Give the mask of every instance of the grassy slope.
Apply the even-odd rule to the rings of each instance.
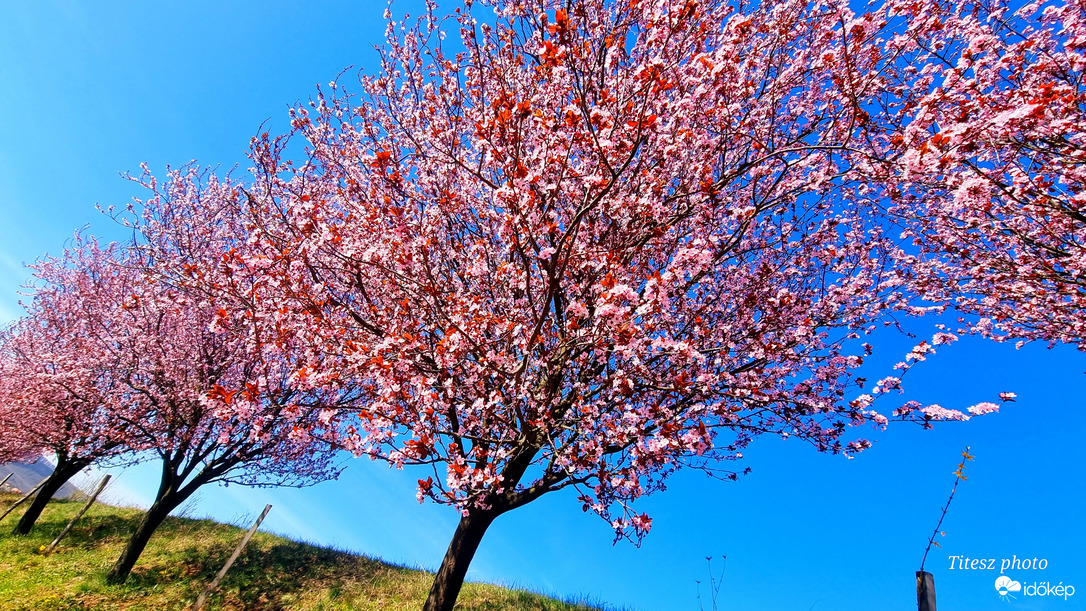
[[[95,504],[49,558],[38,551],[48,545],[82,506],[82,502],[52,501],[28,537],[12,536],[19,509],[0,523],[0,610],[75,609],[128,610],[187,610],[221,567],[243,535],[242,529],[209,521],[169,517],[153,537],[126,585],[109,587],[103,578],[141,517],[140,511]],[[322,548],[258,532],[212,596],[208,609],[389,610],[419,610],[430,585],[431,575],[348,553]],[[506,610],[590,611],[596,607],[561,602],[532,593],[469,582],[462,592],[456,609],[477,611]],[[18,498],[14,495],[0,493],[0,513]]]

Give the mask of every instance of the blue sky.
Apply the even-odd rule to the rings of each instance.
[[[718,608],[733,610],[915,609],[913,575],[954,479],[952,473],[966,444],[976,456],[942,526],[946,534],[928,558],[943,610],[1086,609],[1086,528],[1081,517],[1086,487],[1086,413],[1082,393],[1086,356],[1070,348],[1014,347],[967,340],[945,348],[905,376],[910,398],[961,409],[1007,390],[1020,396],[1001,413],[925,431],[906,425],[873,435],[879,443],[854,460],[817,454],[800,442],[764,439],[744,453],[754,473],[737,483],[717,482],[695,472],[678,473],[667,490],[643,504],[655,519],[653,531],[639,550],[626,543],[611,545],[612,532],[600,519],[582,513],[572,494],[555,494],[499,519],[485,539],[468,578],[524,586],[565,596],[582,596],[642,611],[697,609],[696,579],[707,595],[706,557],[729,556]],[[0,321],[18,317],[19,286],[29,277],[22,263],[59,251],[75,229],[89,224],[91,234],[121,240],[124,233],[93,206],[123,205],[140,191],[117,175],[147,162],[156,171],[197,159],[201,164],[245,168],[245,146],[263,123],[273,132],[286,129],[286,110],[348,67],[372,66],[383,28],[380,2],[68,2],[41,1],[5,5],[0,36]],[[435,568],[456,522],[455,511],[414,501],[415,473],[353,460],[340,480],[303,490],[208,489],[187,511],[238,522],[253,518],[267,501],[274,504],[266,529],[411,565]],[[1001,560],[1045,558],[1046,569],[1005,571],[1024,586],[1040,581],[1081,588],[1072,598],[1024,596],[1000,602],[993,586]],[[888,374],[915,341],[895,334],[881,334],[867,366],[871,380]],[[145,504],[153,491],[154,465],[124,472],[112,492],[116,500]],[[949,556],[995,559],[995,570],[951,570]],[[926,321],[915,328],[922,337],[932,333]]]

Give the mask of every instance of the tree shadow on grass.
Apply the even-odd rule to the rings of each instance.
[[[139,521],[138,517],[133,518],[108,515],[110,516],[94,516],[93,520],[84,519],[77,523],[63,541],[61,545],[76,546],[86,549],[95,549],[108,546],[114,546],[127,540],[134,531]],[[66,521],[58,524],[54,530],[58,533],[68,523]]]
[[[304,589],[327,588],[333,589],[344,582],[357,581],[374,581],[387,574],[390,567],[386,564],[364,557],[333,549],[317,547],[308,544],[288,541],[278,541],[254,546],[243,553],[227,575],[221,587],[225,591],[231,591],[246,608],[261,609],[283,609],[281,601],[284,596],[299,593]],[[212,567],[207,576],[209,581],[224,562],[230,552],[226,551]]]
[[[355,580],[375,580],[389,571],[389,565],[367,558],[339,551],[257,534],[227,573],[212,600],[226,607],[268,611],[289,608],[290,595],[322,588],[333,588],[343,582]],[[212,580],[225,563],[240,541],[243,534],[234,527],[224,526],[221,532],[209,537],[203,524],[199,526],[200,538],[168,553],[157,553],[153,558],[141,559],[122,588],[133,593],[167,585],[182,586],[193,601]],[[192,529],[182,517],[174,527],[184,531]]]

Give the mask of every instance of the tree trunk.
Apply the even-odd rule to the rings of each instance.
[[[452,611],[462,586],[470,563],[486,531],[500,513],[492,511],[476,510],[461,518],[439,569],[436,574],[423,611]]]
[[[187,486],[180,491],[176,486],[177,477],[168,462],[164,462],[162,479],[156,500],[145,514],[121,555],[115,563],[107,576],[107,583],[118,584],[125,582],[152,535],[172,510],[185,501],[198,486]]]
[[[107,576],[107,582],[111,584],[119,584],[125,582],[152,535],[176,504],[165,504],[160,500],[155,502],[145,514],[121,555],[115,563]]]
[[[75,475],[88,465],[90,461],[74,461],[58,458],[58,462],[49,478],[38,492],[14,529],[14,533],[18,535],[27,535],[55,493]]]

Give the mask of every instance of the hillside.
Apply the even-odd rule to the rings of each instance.
[[[47,609],[68,610],[187,610],[224,563],[244,533],[240,528],[211,521],[169,517],[158,531],[125,586],[108,586],[103,578],[142,514],[137,510],[95,505],[76,526],[53,555],[44,558],[38,549],[49,544],[83,503],[56,499],[50,504],[29,537],[12,536],[13,515],[0,524],[0,609],[14,611]],[[310,545],[258,532],[226,577],[207,609],[238,610],[413,610],[420,609],[430,584],[430,574],[339,551]],[[600,607],[566,603],[521,590],[511,590],[490,585],[469,583],[464,586],[457,608],[467,611],[529,610],[552,611],[592,611]],[[0,510],[8,508],[19,496],[0,492]]]
[[[26,492],[32,489],[53,471],[54,466],[42,457],[34,462],[13,462],[0,465],[0,481],[11,472],[12,477],[7,480],[2,489],[6,491],[13,490]],[[69,498],[80,493],[79,489],[70,483],[65,483],[54,497]]]

